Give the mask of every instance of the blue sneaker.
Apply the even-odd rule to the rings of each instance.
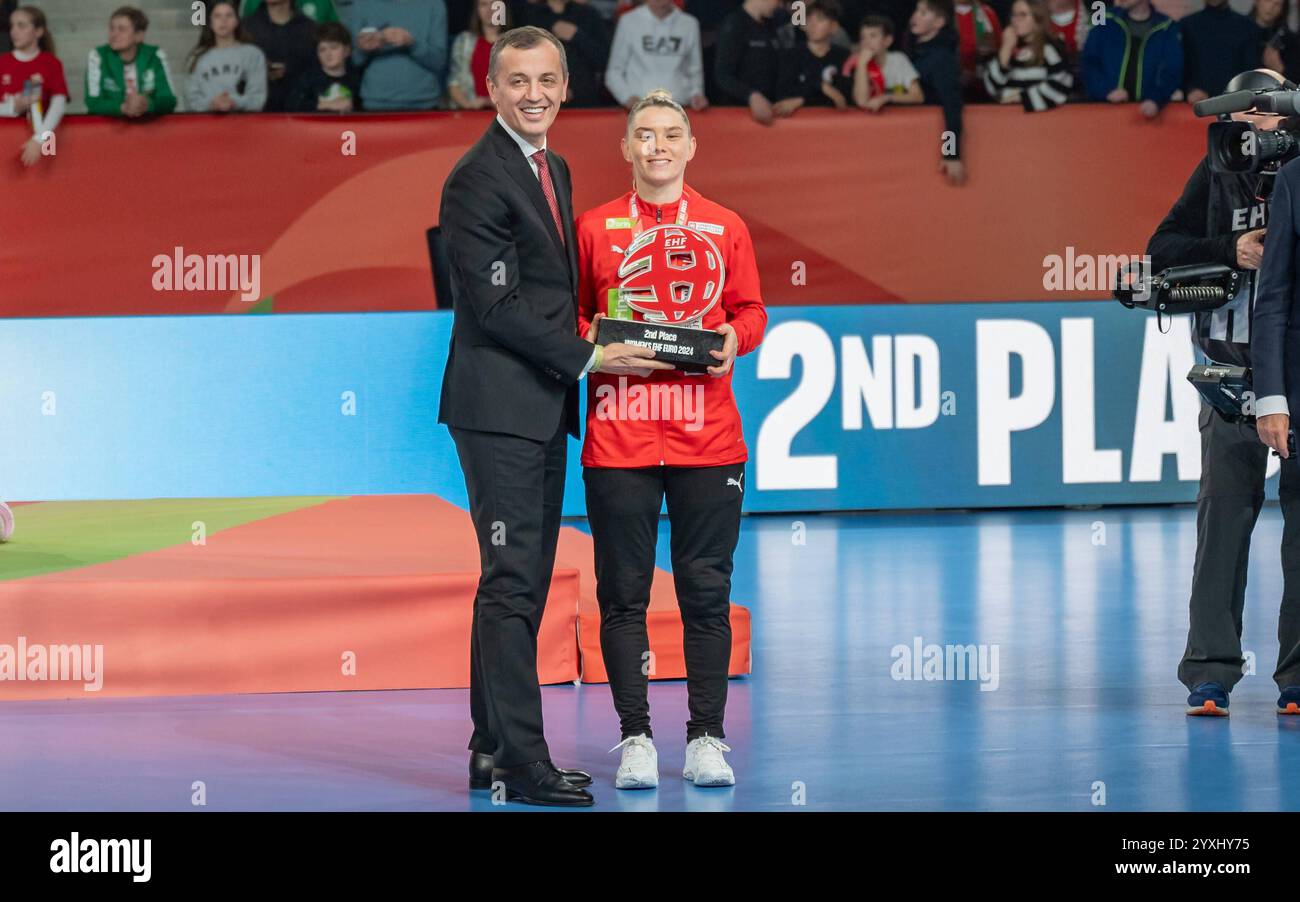
[[[1277,703],[1277,714],[1292,715],[1300,714],[1300,686],[1289,686],[1282,690],[1282,691]]]
[[[1219,684],[1215,682],[1206,682],[1196,686],[1188,697],[1188,707],[1186,713],[1190,716],[1228,716],[1229,699],[1228,692]]]

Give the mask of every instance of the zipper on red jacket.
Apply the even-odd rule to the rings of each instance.
[[[664,431],[663,426],[663,416],[655,417],[655,425],[659,427],[659,465],[663,468],[664,454],[667,450],[667,443],[664,439],[663,435]]]
[[[660,466],[665,466],[665,461],[666,447],[665,430],[662,418],[658,420],[658,426],[660,450]],[[656,224],[662,224],[662,205],[655,205],[655,218]]]

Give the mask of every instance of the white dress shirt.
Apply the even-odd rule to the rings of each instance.
[[[525,138],[513,130],[498,112],[495,120],[502,126],[515,142],[527,159],[535,177],[540,178],[536,162],[532,157],[537,151],[546,149],[546,141],[544,136],[541,148],[535,146]]]
[[[1257,400],[1255,406],[1255,414],[1257,418],[1277,414],[1289,414],[1289,406],[1285,395],[1271,395]]]

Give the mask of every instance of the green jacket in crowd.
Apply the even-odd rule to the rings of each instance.
[[[120,108],[126,97],[126,84],[125,67],[120,57],[107,44],[90,51],[87,68],[85,97],[89,113],[94,114],[121,117]],[[155,45],[140,44],[133,64],[137,74],[138,91],[148,98],[148,114],[160,114],[172,112],[176,107],[176,97],[167,68],[166,53]]]

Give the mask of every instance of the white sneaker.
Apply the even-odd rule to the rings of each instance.
[[[692,781],[698,786],[729,786],[735,783],[734,772],[724,759],[722,752],[732,750],[716,737],[705,735],[692,741],[687,745],[683,773],[684,778]]]
[[[657,753],[652,740],[643,733],[625,739],[613,748],[610,752],[623,748],[621,762],[616,774],[615,787],[619,789],[646,789],[658,787]]]

